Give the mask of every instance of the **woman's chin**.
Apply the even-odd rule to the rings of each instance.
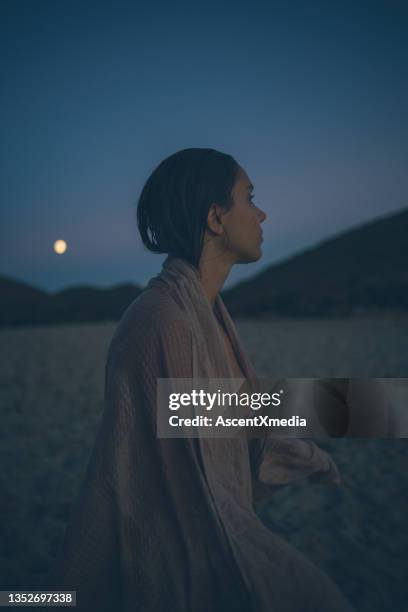
[[[258,261],[263,256],[262,245],[260,244],[257,250],[257,255],[254,261]]]
[[[237,263],[243,263],[247,264],[249,263],[253,263],[259,260],[263,255],[262,249],[259,246],[259,248],[255,250],[250,253],[243,254]]]

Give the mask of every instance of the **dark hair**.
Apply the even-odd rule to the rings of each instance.
[[[211,204],[215,202],[226,211],[232,206],[232,190],[239,172],[239,166],[232,156],[209,148],[190,148],[179,151],[163,160],[152,173],[144,185],[137,204],[137,223],[142,240],[147,249],[156,253],[165,253],[185,259],[197,268],[201,255],[208,214]]]

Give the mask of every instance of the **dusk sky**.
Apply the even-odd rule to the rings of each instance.
[[[186,147],[211,147],[230,154],[244,167],[255,186],[255,201],[265,212],[263,258],[255,264],[235,266],[229,284],[339,231],[408,205],[408,92],[407,81],[408,49],[407,2],[388,1],[346,2],[172,2],[10,1],[0,0],[1,92],[1,205],[0,272],[49,291],[80,284],[107,286],[127,281],[143,284],[162,267],[163,256],[146,253],[138,235],[135,216],[137,198],[148,175],[164,157]],[[55,255],[52,244],[59,238],[69,243],[64,255]]]

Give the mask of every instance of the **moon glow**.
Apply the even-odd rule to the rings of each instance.
[[[67,248],[67,244],[65,240],[62,240],[60,239],[55,241],[53,247],[56,254],[61,255],[66,252]]]

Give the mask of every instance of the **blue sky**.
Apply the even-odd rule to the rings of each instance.
[[[143,284],[159,270],[163,257],[147,253],[138,237],[134,207],[146,177],[163,158],[180,149],[193,146],[210,147],[232,154],[248,173],[255,186],[255,202],[266,211],[264,257],[256,264],[235,266],[229,284],[345,228],[408,205],[408,161],[407,12],[403,2],[207,2],[203,3],[135,2],[1,1],[0,6],[1,133],[0,272],[51,291],[74,284],[112,285],[126,280]],[[68,241],[68,252],[58,257],[51,248],[57,237]]]

